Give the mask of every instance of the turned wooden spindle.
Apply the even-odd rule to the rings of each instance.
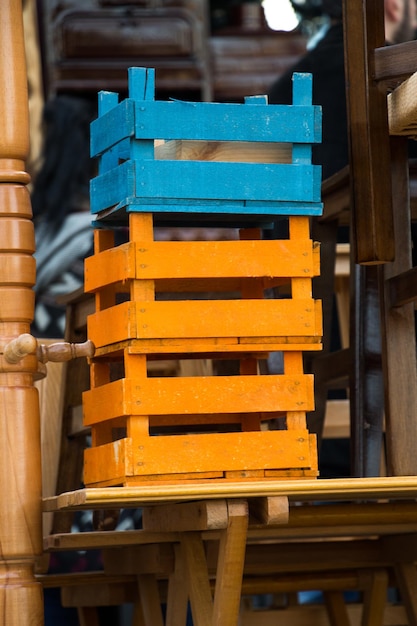
[[[38,366],[36,355],[30,355],[11,365],[2,356],[0,363],[0,533],[1,542],[0,563],[0,626],[39,626],[44,623],[42,586],[34,579],[35,558],[42,553],[40,429],[38,392],[32,383]],[[30,179],[25,169],[29,148],[28,98],[21,0],[0,0],[0,289],[0,342],[3,347],[18,336],[29,332],[34,310],[35,261],[33,257],[35,242],[30,199],[27,185]]]
[[[88,358],[94,356],[95,348],[93,343],[89,340],[81,343],[57,342],[49,345],[43,344],[38,344],[37,339],[28,333],[20,335],[5,345],[3,353],[5,360],[10,364],[15,364],[21,361],[25,357],[29,355],[35,354],[39,362],[43,364],[49,362],[63,362],[80,357],[84,357]]]
[[[94,355],[95,349],[93,342],[89,340],[82,343],[77,343],[59,342],[47,345],[42,344],[38,346],[37,351],[38,360],[42,363],[53,362],[62,362],[71,360],[76,358],[83,357],[90,358]]]

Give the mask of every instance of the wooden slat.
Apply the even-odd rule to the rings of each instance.
[[[414,73],[416,69],[415,61],[417,52],[417,45],[416,41],[410,41],[399,44],[381,47],[377,47],[374,52],[374,79],[379,82],[385,81],[395,84]]]
[[[246,576],[243,581],[242,586],[242,595],[274,594],[318,590],[344,590],[357,589],[361,587],[360,575],[353,570],[327,573],[307,573],[267,576],[252,577]]]
[[[79,533],[65,533],[48,536],[44,538],[44,549],[51,552],[60,551],[86,549],[98,549],[111,548],[116,549],[128,546],[150,544],[174,543],[179,541],[181,534],[174,532],[166,533],[168,532],[161,533],[154,531],[135,530],[131,531],[110,531],[100,532],[94,531]]]
[[[139,380],[122,379],[84,392],[85,426],[93,425],[123,416],[136,415],[178,415],[190,413],[200,414],[269,412],[274,414],[280,411],[311,411],[314,405],[312,375],[291,376],[281,375],[255,376],[192,377],[154,378]]]
[[[157,575],[162,577],[170,575],[173,571],[174,567],[174,554],[173,545],[169,542],[164,541],[160,543],[156,541],[152,543],[142,543],[135,546],[124,547],[119,544],[116,552],[113,551],[110,544],[103,550],[102,555],[103,567],[106,574],[113,575]],[[115,560],[115,554],[118,554]]]
[[[91,128],[91,157],[97,156],[125,138],[134,136],[138,139],[191,140],[220,141],[295,142],[315,143],[320,141],[320,111],[318,106],[301,106],[293,107],[285,105],[258,105],[253,110],[250,105],[210,103],[191,103],[176,101],[134,101],[126,99],[104,115],[93,121]]]
[[[205,241],[131,242],[95,255],[85,260],[85,288],[87,292],[92,292],[104,286],[132,279],[166,280],[167,287],[170,280],[185,279],[194,280],[208,278],[222,279],[231,278],[265,278],[312,277],[317,274],[318,268],[319,246],[312,244],[311,240],[239,241]]]
[[[238,337],[247,338],[246,344],[253,338],[269,338],[268,343],[288,343],[296,337],[301,344],[308,335],[321,342],[321,318],[320,303],[308,298],[301,299],[225,300],[142,301],[138,302],[127,302],[91,315],[88,321],[88,335],[97,348],[129,339],[153,340],[175,339],[179,350],[186,352],[187,339],[233,338]]]
[[[133,602],[137,597],[137,584],[132,580],[128,581],[124,580],[109,580],[108,583],[105,579],[97,583],[79,581],[78,585],[75,584],[63,585],[61,589],[61,602],[63,607],[70,607],[81,608],[84,612],[86,607],[95,608],[101,606],[105,607],[122,605]],[[91,620],[85,623],[91,624]],[[49,586],[47,581],[47,588]]]
[[[234,162],[292,163],[292,145],[283,143],[250,142],[218,141],[213,142],[201,141],[190,141],[178,140],[165,142],[156,140],[154,155],[156,159],[197,160],[211,161]]]
[[[236,354],[236,358],[243,353],[249,354],[256,358],[265,358],[264,354],[273,350],[294,351],[321,350],[322,344],[317,341],[315,337],[308,336],[293,338],[289,337],[281,338],[264,337],[260,338],[238,338],[218,339],[214,338],[188,339],[185,345],[180,346],[177,340],[138,340],[122,341],[112,345],[96,347],[95,357],[105,356],[109,354],[122,354],[126,348],[130,354],[146,354],[155,358],[163,354],[165,358],[171,358],[184,359],[186,355],[197,355],[201,358],[209,359],[214,357],[213,355],[224,358],[229,358]]]
[[[35,579],[39,580],[44,588],[51,588],[75,586],[81,586],[85,587],[89,585],[99,585],[103,583],[111,585],[115,583],[125,584],[128,583],[135,583],[136,581],[134,575],[109,575],[104,573],[104,571],[90,571],[88,572],[84,572],[37,575]]]
[[[289,497],[291,501],[344,500],[377,500],[382,498],[403,499],[417,498],[417,476],[398,476],[390,477],[314,480],[270,480],[243,482],[233,482],[209,481],[208,484],[144,485],[139,487],[117,488],[82,489],[44,500],[44,512],[62,509],[107,508],[119,507],[128,508],[159,502],[184,501],[200,498],[239,497],[253,497],[271,495],[281,495]]]
[[[306,431],[288,430],[290,431],[274,431],[164,436],[146,438],[133,442],[126,439],[85,450],[84,480],[86,484],[101,484],[124,476],[129,477],[153,475],[160,476],[169,481],[172,474],[235,471],[263,469],[313,468],[315,459],[310,459],[309,439]]]
[[[416,105],[417,73],[415,73],[387,96],[388,108],[389,129],[390,135],[401,135],[409,137],[415,137],[417,133],[417,109]]]
[[[369,567],[386,567],[389,562],[382,551],[379,539],[369,538],[352,539],[346,538],[345,541],[335,540],[318,541],[316,540],[270,544],[266,543],[248,544],[246,552],[245,574],[252,576],[275,574],[327,571],[354,570]],[[208,545],[208,562],[211,571],[216,560],[217,544],[211,541]]]
[[[398,307],[413,302],[417,299],[417,267],[414,267],[407,271],[406,271],[387,279],[387,292],[389,295],[389,307]]]
[[[208,213],[219,214],[274,215],[299,213],[304,215],[321,214],[320,191],[320,168],[310,165],[196,162],[186,161],[129,161],[91,180],[91,212],[95,214],[114,206],[124,207],[129,205],[129,212],[151,212],[203,214]],[[236,187],[229,183],[237,178],[247,181],[245,185]],[[173,182],[183,181],[181,186]]]
[[[335,502],[331,504],[312,507],[308,504],[289,507],[289,522],[283,525],[279,519],[268,526],[251,521],[248,531],[248,543],[286,541],[286,539],[335,537],[388,535],[390,550],[389,558],[404,556],[404,552],[410,557],[410,533],[416,532],[416,503],[397,501],[395,502],[369,502],[342,504]],[[148,530],[116,531],[55,534],[44,538],[44,549],[49,552],[71,550],[78,550],[128,547],[133,545],[171,543],[178,543],[180,535],[176,532],[158,532],[154,529]],[[205,539],[217,540],[216,530],[204,534]],[[248,501],[251,509],[258,498],[251,496]],[[269,499],[286,498],[286,496],[264,496]],[[400,543],[399,534],[404,536],[405,546]],[[384,541],[383,548],[387,554],[388,544]]]

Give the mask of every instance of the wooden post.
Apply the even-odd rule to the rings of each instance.
[[[36,354],[26,356],[16,364],[9,363],[4,357],[4,347],[20,334],[29,332],[34,310],[34,297],[32,289],[35,279],[35,262],[32,256],[35,248],[30,199],[27,187],[29,176],[24,169],[29,149],[28,99],[21,0],[1,0],[0,6],[0,276],[0,520],[1,555],[0,560],[0,626],[40,626],[43,622],[42,586],[35,581],[33,572],[35,558],[42,550],[41,511],[41,473],[39,407],[37,391],[32,384],[37,367]]]

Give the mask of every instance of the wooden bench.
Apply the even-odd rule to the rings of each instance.
[[[55,535],[46,540],[46,550],[104,549],[104,570],[101,580],[104,587],[117,576],[132,588],[132,576],[136,576],[139,594],[130,598],[139,612],[143,609],[145,624],[162,624],[161,605],[176,591],[175,602],[168,601],[167,624],[184,624],[187,599],[192,603],[194,624],[235,624],[240,610],[240,596],[318,588],[327,594],[330,624],[340,624],[340,615],[347,615],[341,594],[346,589],[365,591],[363,624],[375,624],[376,617],[385,611],[387,603],[385,592],[388,582],[401,590],[410,624],[416,616],[416,606],[409,593],[415,576],[414,563],[417,558],[416,527],[416,507],[417,479],[413,477],[393,478],[277,481],[269,482],[196,485],[175,485],[81,490],[45,500],[44,511],[143,506],[144,530]],[[76,607],[84,597],[85,579],[70,576],[44,582],[72,588],[63,594],[64,601]],[[182,592],[178,593],[178,576]]]

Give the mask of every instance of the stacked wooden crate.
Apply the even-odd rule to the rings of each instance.
[[[117,93],[100,93],[99,114],[91,129],[92,157],[99,157],[99,175],[91,182],[91,210],[95,217],[95,254],[86,261],[85,290],[95,294],[96,312],[88,319],[88,335],[97,348],[91,363],[91,388],[84,396],[84,419],[92,434],[92,447],[85,452],[85,484],[93,486],[134,485],[154,482],[251,480],[317,476],[316,441],[306,428],[306,413],[314,408],[313,378],[303,371],[303,351],[321,348],[321,304],[312,298],[312,279],[319,273],[319,246],[310,239],[309,218],[320,213],[320,168],[311,164],[311,144],[321,139],[321,108],[311,104],[311,75],[294,75],[294,100],[291,106],[268,105],[263,97],[247,98],[243,105],[154,100],[154,71],[133,67],[129,72],[129,97],[119,104]],[[239,372],[222,376],[149,376],[150,364],[157,359],[238,360]],[[239,228],[240,238],[228,241],[161,241],[154,237],[157,225],[191,227],[196,225]],[[289,238],[274,240],[261,239],[261,232],[279,218],[289,220]],[[283,351],[283,374],[263,374],[259,365],[271,351]],[[121,227],[128,233],[126,242],[115,246],[115,231]],[[270,297],[270,289],[277,289],[279,297]]]

